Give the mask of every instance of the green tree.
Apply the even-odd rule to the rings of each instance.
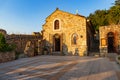
[[[6,41],[4,35],[0,33],[0,52],[3,52],[10,51],[14,50],[16,46],[12,44],[11,45],[6,43]]]
[[[115,6],[114,4],[109,10],[97,10],[92,14],[89,15],[88,18],[89,19],[91,20],[92,24],[97,31],[99,28],[99,26],[104,26],[114,24],[120,24],[120,0],[116,0],[115,2]]]
[[[97,31],[99,28],[99,26],[109,25],[108,24],[107,16],[108,12],[107,10],[96,10],[94,13],[89,15],[88,19],[90,19],[92,23],[92,24]]]
[[[119,24],[120,22],[120,6],[114,6],[112,7],[108,10],[109,14],[108,15],[109,17],[108,18],[109,24]]]
[[[120,7],[120,0],[115,0],[115,5],[119,5]]]

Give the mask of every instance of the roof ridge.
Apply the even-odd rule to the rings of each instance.
[[[74,14],[66,11],[61,10],[58,8],[57,7],[55,11],[58,10],[66,13],[71,14],[75,16],[85,17],[86,19],[86,17],[77,13],[78,14]]]
[[[46,19],[51,16],[51,15],[57,11],[60,11],[65,13],[70,14],[74,16],[77,16],[86,18],[86,17],[77,13],[78,14],[74,14],[66,11],[61,10],[58,8],[56,8],[55,11],[52,12]]]

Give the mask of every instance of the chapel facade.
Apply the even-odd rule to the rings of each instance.
[[[45,47],[49,48],[49,52],[51,52],[47,54],[53,54],[58,55],[56,54],[65,55],[77,55],[81,56],[88,55],[93,45],[94,32],[95,32],[89,20],[85,19],[87,18],[83,16],[78,14],[73,14],[60,10],[57,8],[53,13],[46,18],[46,21],[44,25],[43,26],[43,31],[42,29],[43,36],[43,40],[47,41],[46,42],[44,47]]]

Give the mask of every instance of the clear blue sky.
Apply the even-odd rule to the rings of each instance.
[[[75,14],[77,9],[78,11],[78,13],[82,15],[87,17],[89,14],[94,12],[95,10],[100,9],[109,9],[111,7],[115,0],[0,0],[0,28],[4,29],[9,33],[24,33],[31,34],[33,32],[40,32],[42,30],[42,26],[45,22],[46,17],[50,15],[56,8],[57,7],[61,10]]]

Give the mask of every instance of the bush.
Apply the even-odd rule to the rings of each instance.
[[[15,51],[15,59],[18,59],[20,54],[22,53]]]
[[[16,46],[13,44],[7,44],[5,39],[4,35],[0,33],[0,52],[5,52],[14,50]]]
[[[118,60],[120,60],[120,56],[118,56]]]
[[[1,32],[0,35],[0,45],[5,44],[6,44],[5,38],[3,34]]]

